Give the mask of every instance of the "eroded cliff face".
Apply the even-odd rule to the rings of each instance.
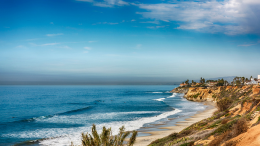
[[[214,98],[212,96],[219,93],[223,87],[191,87],[187,88],[187,87],[184,88],[179,87],[174,89],[170,92],[175,93],[183,93],[185,94],[184,97],[189,100],[194,101],[214,101]]]
[[[214,95],[219,93],[220,92],[222,87],[213,87],[209,88],[208,86],[208,88],[202,87],[191,87],[185,95],[184,97],[188,99],[188,100],[197,101],[214,101]]]
[[[253,94],[249,95],[252,96],[253,96],[259,93],[260,91],[260,90],[259,86],[252,86],[254,87],[248,86],[244,86],[241,88],[242,87],[232,86],[228,86],[224,87],[192,87],[186,88],[188,87],[180,88],[181,87],[176,88],[171,91],[173,93],[183,93],[185,94],[184,97],[189,100],[194,101],[200,102],[203,101],[216,101],[215,96],[215,95],[219,94],[222,90],[228,91],[226,90],[238,90],[238,92],[244,92],[250,89],[250,91],[251,89]]]

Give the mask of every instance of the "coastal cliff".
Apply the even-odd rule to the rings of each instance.
[[[169,92],[174,93],[182,93],[186,94],[189,90],[189,88],[187,87],[184,88],[178,87],[179,88],[175,88]]]
[[[257,85],[253,86],[227,86],[204,88],[206,87],[198,87],[182,88],[178,87],[170,92],[185,93],[184,97],[189,100],[196,101],[215,101],[218,109],[210,118],[208,118],[200,121],[188,127],[177,133],[173,133],[170,135],[161,139],[159,139],[151,143],[150,146],[194,146],[192,145],[201,146],[246,146],[255,146],[260,145],[260,90],[260,86]]]
[[[202,101],[214,101],[214,95],[218,94],[221,90],[224,87],[194,87],[186,88],[188,87],[182,88],[183,87],[180,87],[176,88],[169,92],[176,93],[184,93],[184,98],[188,99],[188,100],[201,102]]]
[[[174,93],[184,93],[184,98],[188,99],[187,100],[200,102],[205,101],[216,101],[216,95],[217,95],[222,91],[234,90],[238,90],[241,92],[242,92],[250,88],[252,91],[252,95],[258,94],[260,90],[260,88],[257,87],[259,86],[245,86],[241,87],[233,86],[222,86],[218,87],[183,87],[185,88],[180,87],[176,88],[169,92]]]

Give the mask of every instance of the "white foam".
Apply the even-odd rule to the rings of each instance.
[[[185,109],[193,109],[195,111],[203,110],[206,109],[206,106],[201,103],[195,102],[183,102],[178,104],[180,105]],[[182,97],[181,100],[182,101],[188,101],[186,98]],[[184,95],[185,94],[181,95],[184,96]]]
[[[157,99],[152,99],[155,100],[160,101],[164,101],[165,98],[161,98]]]
[[[62,115],[56,116],[58,115],[48,118],[35,118],[36,122],[57,123],[76,124],[89,124],[86,122],[90,120],[107,119],[111,119],[120,118],[120,116],[135,114],[148,114],[157,113],[161,113],[163,112],[155,111],[135,111],[133,112],[116,112],[104,113],[92,114],[88,114],[70,115],[71,116]]]
[[[171,98],[176,97],[177,93],[174,93],[170,96],[166,98]]]
[[[150,92],[153,93],[164,93],[162,92]]]
[[[45,140],[44,140],[39,143],[43,145],[54,146],[65,146],[70,145],[71,141],[72,142],[76,145],[80,145],[81,143],[81,133],[84,132],[88,132],[92,131],[90,126],[85,126],[87,127],[67,128],[47,128],[39,130],[30,131],[26,131],[17,133],[1,135],[3,136],[25,138],[50,138]],[[97,129],[100,134],[101,131],[103,126],[110,127],[112,128],[113,134],[115,134],[119,132],[119,128],[124,125],[127,131],[130,131],[135,130],[141,128],[144,124],[158,121],[159,120],[164,119],[171,115],[173,115],[181,111],[182,110],[176,109],[175,110],[163,113],[157,116],[144,118],[140,118],[132,121],[119,121],[115,122],[105,123],[96,124]],[[51,138],[50,137],[54,137],[56,138]]]

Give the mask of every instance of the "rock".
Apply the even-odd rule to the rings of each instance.
[[[180,87],[176,88],[169,92],[174,93],[182,93],[186,94],[189,90],[189,88],[183,88]]]

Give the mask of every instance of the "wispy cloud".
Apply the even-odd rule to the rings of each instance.
[[[159,21],[144,21],[142,22],[139,23],[148,23],[159,24]]]
[[[63,33],[58,33],[56,34],[46,34],[46,36],[51,37],[61,35],[63,35]]]
[[[175,29],[190,29],[202,31],[206,32],[215,33],[219,32],[231,35],[241,34],[248,33],[260,33],[260,27],[256,24],[260,24],[260,17],[257,16],[260,12],[260,0],[225,0],[221,1],[215,0],[200,0],[196,1],[178,1],[178,3],[173,3],[170,1],[165,3],[155,4],[131,4],[137,6],[141,9],[145,10],[145,12],[137,12],[137,14],[141,14],[144,18],[148,18],[161,21],[178,23],[180,25]]]
[[[101,1],[93,0],[77,0],[75,1],[87,2],[91,3],[95,6],[102,7],[109,7],[120,6],[129,5],[129,3],[122,0],[105,0]]]
[[[48,43],[40,45],[41,46],[50,46],[60,44],[58,43]]]
[[[166,26],[149,26],[146,28],[153,29],[164,28]]]
[[[136,47],[138,49],[140,49],[142,46],[142,44],[137,44]]]
[[[16,48],[20,48],[23,49],[27,48],[27,47],[23,45],[20,45],[16,46]]]
[[[84,49],[89,50],[93,49],[89,47],[84,47]]]
[[[52,22],[50,22],[50,24],[55,24]]]
[[[114,25],[119,24],[117,23],[109,23],[107,24]]]
[[[257,43],[245,43],[237,46],[247,47],[259,44],[260,42],[260,41],[255,42]]]
[[[120,24],[116,22],[98,22],[91,25],[104,24],[113,25]]]
[[[27,39],[24,41],[30,41],[39,40],[39,38],[36,38],[32,39]]]
[[[244,44],[242,45],[237,45],[240,46],[246,47],[255,45],[257,44]]]
[[[118,57],[123,55],[117,54],[105,54],[106,56],[113,57]]]
[[[149,27],[145,27],[151,29],[155,29],[155,26],[147,26]]]
[[[29,43],[30,45],[35,46],[51,46],[59,44],[60,43],[52,43],[40,44],[40,45],[33,43]]]
[[[88,53],[88,51],[83,51],[83,53]]]
[[[61,46],[58,48],[67,49],[73,49],[71,47],[67,46]]]

